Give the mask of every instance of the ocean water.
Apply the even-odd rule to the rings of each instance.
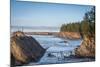
[[[68,63],[83,62],[94,61],[94,59],[88,58],[76,58],[72,56],[75,55],[75,47],[76,49],[79,45],[80,47],[80,45],[82,41],[83,40],[71,40],[67,39],[67,40],[57,37],[49,35],[30,35],[33,37],[37,40],[44,49],[46,49],[46,51],[44,55],[40,60],[41,61],[35,62],[37,63],[32,62],[27,65],[35,65],[50,64],[55,64],[64,63]]]

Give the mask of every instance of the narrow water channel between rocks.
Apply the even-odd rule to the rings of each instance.
[[[35,62],[37,63],[32,62],[27,65],[35,65],[40,64],[38,65],[43,64],[48,64],[63,63],[70,63],[81,62],[94,61],[94,59],[90,58],[77,58],[72,55],[75,55],[75,47],[76,49],[79,45],[80,47],[80,45],[82,41],[83,40],[74,40],[64,39],[57,37],[49,35],[30,35],[33,37],[39,42],[42,47],[46,49],[46,51],[44,55],[40,60],[41,61]]]

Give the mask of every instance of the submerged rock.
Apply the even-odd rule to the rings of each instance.
[[[75,49],[75,55],[78,57],[90,57],[95,58],[95,39],[92,37],[89,38],[85,37],[83,41],[79,47]]]
[[[41,47],[41,46],[34,38],[30,36],[26,36],[23,32],[17,31],[19,32],[15,32],[11,38],[11,65],[22,65],[28,63],[32,61],[35,62],[39,61],[41,57],[42,57],[45,51],[45,49]]]

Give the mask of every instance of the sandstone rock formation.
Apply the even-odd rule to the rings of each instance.
[[[15,32],[13,35],[12,37],[11,35],[11,64],[12,66],[16,65],[20,65],[28,63],[32,61],[35,62],[39,61],[39,60],[43,55],[45,51],[45,49],[41,47],[41,46],[34,38],[30,36],[26,36],[23,32],[17,31],[19,32]]]
[[[79,47],[75,50],[75,55],[78,57],[90,57],[95,58],[95,39],[92,37],[89,38],[85,37],[83,41]]]
[[[71,39],[80,39],[81,37],[79,33],[75,32],[60,32],[58,35],[59,37]]]

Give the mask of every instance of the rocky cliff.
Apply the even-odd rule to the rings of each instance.
[[[71,39],[80,39],[81,37],[79,33],[75,32],[59,32],[58,35],[59,37]]]
[[[40,59],[43,55],[45,51],[45,49],[41,47],[41,46],[34,38],[30,36],[27,36],[22,32],[19,31],[14,33],[13,34],[11,37],[11,64],[12,66],[17,65],[21,65],[31,62],[31,61],[36,62],[40,60]]]
[[[85,37],[83,40],[83,41],[79,47],[77,49],[76,47],[75,54],[78,58],[79,57],[90,57],[95,58],[95,39],[92,37],[88,37],[90,38]]]

